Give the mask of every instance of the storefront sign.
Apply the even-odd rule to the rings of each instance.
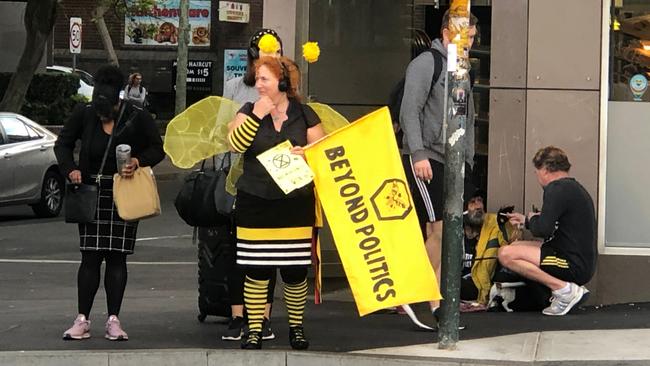
[[[125,19],[124,45],[152,46],[175,46],[178,42],[178,30],[180,11],[180,0],[156,0],[152,8],[147,11],[134,10],[126,13]],[[210,43],[211,9],[211,0],[191,0],[189,14],[190,36],[190,46],[199,46],[208,47]],[[131,10],[137,4],[137,0],[127,0],[127,5]]]
[[[629,85],[635,101],[642,101],[642,98],[648,88],[648,81],[646,77],[642,74],[635,74],[630,80]]]
[[[219,1],[219,20],[222,21],[229,22],[248,23],[250,18],[250,5],[246,3],[233,2],[225,1]]]
[[[213,61],[207,60],[189,60],[188,62],[186,83],[187,91],[198,91],[212,93],[212,65]],[[172,81],[175,85],[176,80],[177,62],[173,60],[172,69]]]
[[[224,52],[224,88],[227,81],[237,77],[243,76],[246,72],[247,68],[247,50],[243,49],[226,49]]]

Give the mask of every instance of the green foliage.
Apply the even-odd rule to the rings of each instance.
[[[148,13],[156,4],[156,0],[99,0],[98,4],[107,8],[111,9],[117,18],[121,18],[125,16],[125,14]]]
[[[79,76],[72,74],[35,74],[30,85],[25,98],[25,102],[20,113],[31,119],[45,125],[49,124],[54,125],[63,124],[70,114],[74,106],[80,102],[87,102],[86,97],[76,94],[79,87]],[[10,73],[0,73],[0,100],[5,92],[12,74]]]

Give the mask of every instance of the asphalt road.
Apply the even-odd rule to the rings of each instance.
[[[76,224],[66,224],[63,219],[63,212],[59,217],[50,219],[40,219],[35,217],[30,207],[25,206],[0,207],[0,259],[6,259],[71,260],[78,261],[80,257],[78,245],[78,233]],[[179,218],[173,205],[173,201],[182,183],[180,177],[173,180],[159,181],[158,186],[161,202],[161,216],[141,221],[139,226],[135,254],[129,257],[129,261],[149,262],[153,261],[196,262],[196,248],[192,243],[192,228],[188,226]]]

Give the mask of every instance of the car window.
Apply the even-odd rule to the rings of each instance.
[[[0,117],[0,121],[7,137],[7,143],[13,143],[27,141],[34,139],[34,137],[30,134],[30,130],[27,125],[20,121],[12,117]],[[31,134],[35,134],[33,130]],[[36,134],[37,138],[39,136]]]
[[[42,135],[37,131],[35,129],[28,125],[26,125],[30,139],[38,139],[42,137]]]
[[[94,86],[94,80],[92,76],[88,73],[84,71],[80,70],[76,70],[75,72],[80,78],[83,81],[88,85],[90,86]]]

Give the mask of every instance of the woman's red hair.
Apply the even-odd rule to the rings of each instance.
[[[281,80],[284,74],[288,74],[289,80],[289,89],[287,92],[287,96],[300,100],[301,98],[297,90],[300,83],[300,72],[294,61],[286,57],[281,57],[277,58],[268,56],[264,56],[255,61],[255,71],[257,72],[261,66],[266,66],[273,75],[280,80]]]

